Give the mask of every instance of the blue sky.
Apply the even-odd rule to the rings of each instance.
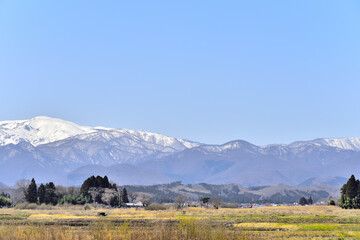
[[[222,143],[236,139],[243,139],[256,144],[287,143],[297,140],[307,140],[320,137],[341,137],[360,136],[360,2],[356,0],[350,1],[313,0],[305,1],[80,1],[0,1],[0,120],[25,119],[40,115],[62,118],[83,125],[138,129],[146,130],[207,143]]]

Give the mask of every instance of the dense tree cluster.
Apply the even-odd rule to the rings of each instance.
[[[352,175],[347,182],[341,189],[341,197],[339,202],[339,206],[346,209],[359,209],[360,207],[360,181],[355,179],[355,175]]]
[[[303,205],[301,206],[308,205],[312,205],[313,203],[313,199],[312,201],[311,195],[307,200],[304,196],[302,197],[301,197],[299,201],[299,205]]]
[[[25,192],[25,198],[27,202],[32,203],[36,203],[41,204],[43,203],[56,205],[58,201],[58,197],[56,193],[56,188],[53,182],[46,183],[45,185],[41,184],[38,189],[35,180],[33,177],[30,184]]]
[[[110,184],[107,176],[103,176],[105,177],[103,178],[100,176],[94,177],[96,176],[92,176],[90,177],[83,182],[85,183],[82,184],[80,192],[85,196],[89,196],[89,192],[90,188],[108,188],[117,190],[116,184]]]
[[[94,177],[96,176],[92,176],[85,180],[81,187],[80,191],[83,196],[89,199],[90,202],[101,204],[110,205],[114,207],[119,205],[123,202],[129,202],[127,193],[125,188],[121,198],[121,195],[117,188],[116,184],[111,184],[109,181],[107,176],[102,177],[100,176]]]

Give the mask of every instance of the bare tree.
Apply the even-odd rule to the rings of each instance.
[[[141,201],[145,207],[146,206],[147,206],[151,203],[150,196],[144,193],[140,194],[139,194],[136,200],[139,201]]]
[[[72,186],[68,187],[59,185],[57,186],[56,187],[56,192],[59,196],[70,195],[79,195],[80,193],[80,187],[76,187]]]
[[[12,192],[11,195],[11,199],[14,205],[15,205],[18,203],[25,201],[25,196],[27,189],[31,182],[30,180],[22,179],[20,180],[19,180],[15,183],[15,187]]]
[[[137,194],[135,192],[131,191],[130,191],[129,190],[128,195],[129,202],[133,203],[136,199],[137,198]]]
[[[216,197],[213,197],[209,199],[209,203],[216,209],[218,209],[223,202],[222,200]]]
[[[180,194],[180,195],[177,196],[174,201],[174,204],[177,209],[182,209],[185,205],[185,204],[187,201],[186,197]]]

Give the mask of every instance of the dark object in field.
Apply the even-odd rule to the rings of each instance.
[[[98,212],[98,216],[105,216],[108,215],[104,212]]]

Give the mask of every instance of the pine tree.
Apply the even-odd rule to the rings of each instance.
[[[82,185],[80,191],[83,196],[87,196],[90,194],[88,193],[90,186],[90,178],[89,178],[85,180]]]
[[[38,198],[39,204],[45,203],[45,195],[46,189],[44,185],[42,183],[38,189]]]
[[[55,192],[56,189],[54,183],[52,182],[50,182],[45,185],[46,192],[45,190],[45,202],[46,204],[53,203],[51,204],[56,205],[57,201],[58,201],[57,196]]]
[[[303,206],[304,205],[308,204],[308,201],[307,200],[304,196],[300,198],[299,203],[299,204]]]
[[[356,180],[353,174],[348,181],[346,185],[346,193],[351,199],[356,197],[357,195],[357,190],[358,188]]]
[[[110,205],[113,207],[115,207],[119,205],[119,200],[118,196],[113,196],[112,198],[111,196]]]
[[[125,203],[129,203],[128,194],[126,188],[124,188],[122,192],[122,202]]]
[[[307,201],[309,205],[312,205],[313,203],[313,199],[312,201],[311,195]]]
[[[351,209],[355,208],[356,209],[360,208],[360,181],[355,179],[354,175],[352,175],[347,182],[347,183],[342,186],[341,191],[341,197],[339,202],[339,206],[346,209]]]
[[[110,184],[107,176],[105,174],[103,181],[103,187],[106,188],[111,188],[111,184]]]
[[[37,203],[37,186],[35,181],[33,177],[30,184],[28,187],[26,194],[26,200],[30,203]]]

